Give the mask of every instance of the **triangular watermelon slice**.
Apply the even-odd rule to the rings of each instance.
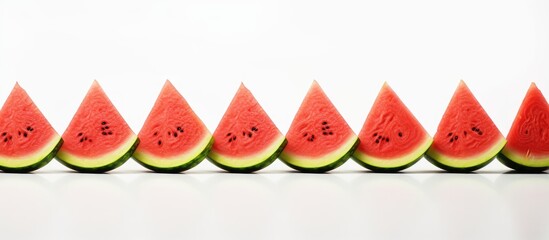
[[[280,156],[280,159],[289,166],[297,170],[304,172],[325,172],[336,168],[343,164],[353,153],[359,143],[358,138],[337,110],[316,81],[313,82],[296,115],[294,118],[286,136],[288,144]]]
[[[17,82],[0,111],[0,170],[7,172],[30,172],[38,169],[49,163],[56,154],[63,142],[59,134],[53,128],[34,103],[23,88],[22,89]]]
[[[383,172],[396,172],[408,168],[422,158],[424,154],[432,143],[432,138],[388,84],[384,83],[362,128],[359,134],[360,144],[353,155],[354,160],[361,165],[374,171]]]
[[[549,169],[549,106],[544,96],[534,83],[532,83],[520,107],[510,130],[507,136],[507,144],[498,156],[498,159],[505,165],[518,171],[527,172],[539,172]]]
[[[77,171],[84,172],[92,172],[97,173],[109,171],[118,167],[128,160],[135,150],[139,142],[138,138],[130,128],[106,95],[96,80],[92,85],[66,130],[63,135],[64,143],[57,155],[57,159],[66,166]]]
[[[271,164],[278,156],[286,144],[286,139],[263,109],[249,90],[242,83],[230,104],[213,135],[215,140],[211,150],[208,155],[208,159],[217,166],[231,172],[253,172],[261,169]]]
[[[460,81],[459,85],[456,90],[440,122],[432,145],[426,153],[426,157],[430,162],[439,167],[448,171],[457,172],[470,172],[481,168],[491,162],[504,146],[506,142],[504,137],[483,108],[466,85],[464,81]]]
[[[164,85],[138,136],[141,141],[133,156],[137,162],[147,168],[157,172],[179,172],[187,170],[197,165],[205,158],[213,143],[213,139],[211,134],[204,124],[195,113],[184,98],[171,83],[168,79]]]

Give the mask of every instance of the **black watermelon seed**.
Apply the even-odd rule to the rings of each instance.
[[[102,135],[107,135],[107,133],[106,132],[102,132]]]
[[[158,132],[154,132],[154,134],[152,135],[157,136],[158,134]]]
[[[529,133],[527,129],[525,132],[525,134],[528,134]]]
[[[483,135],[483,132],[482,131],[478,131],[479,136],[480,135]]]
[[[233,134],[231,133],[227,133],[226,137],[227,136],[231,136]]]
[[[305,133],[304,132],[303,137],[306,137],[308,134],[309,133]]]
[[[162,143],[162,141],[160,139],[158,142],[158,145],[161,145]]]
[[[229,143],[232,142],[233,139],[231,137],[228,141]]]
[[[103,128],[108,129],[109,129],[109,126],[106,126]]]
[[[178,131],[181,131],[182,129],[179,125],[177,128]]]
[[[104,131],[106,129],[103,127],[101,127],[101,130]]]
[[[255,126],[250,129],[253,131],[257,131],[258,130]]]
[[[113,134],[111,130],[110,132],[109,130],[108,135],[112,135]]]
[[[108,124],[104,121],[100,123],[102,124],[100,125],[104,125]]]
[[[77,136],[82,136],[83,134],[81,131],[80,134],[79,132]]]
[[[238,138],[235,136],[234,135],[232,139],[235,140]]]
[[[322,124],[322,125],[326,125],[327,123],[327,121],[323,121]]]
[[[175,132],[173,133],[174,137],[177,137],[178,136],[177,132]]]
[[[453,133],[452,132],[448,133],[447,137],[448,136],[449,137],[453,135]]]
[[[244,132],[243,130],[242,135],[245,136],[246,134],[245,130]]]
[[[18,135],[21,135],[21,131],[18,131]]]
[[[3,132],[2,135],[2,136],[6,136],[7,132]]]
[[[330,129],[330,126],[327,126],[324,128],[329,129]]]
[[[323,132],[323,135],[328,135],[328,133],[327,132]]]
[[[373,137],[376,137],[378,134],[379,133],[375,133],[374,132]]]
[[[390,141],[389,138],[386,138],[386,142],[389,142]]]
[[[31,127],[30,126],[26,128],[29,132],[31,129]]]
[[[463,131],[464,136],[467,136],[467,131]]]
[[[324,127],[320,128],[323,130],[326,130],[326,128]]]
[[[329,132],[329,135],[333,135],[333,132]]]
[[[171,132],[169,131],[167,132],[169,136],[171,136]]]
[[[81,137],[80,142],[83,142],[85,140],[82,138]]]
[[[455,140],[453,139],[454,138],[450,139],[450,143],[451,143]]]
[[[399,132],[398,135],[400,137],[404,136],[403,135],[402,132]]]
[[[23,135],[25,137],[27,137],[27,132],[24,132]]]
[[[8,138],[10,141],[12,138],[11,134]]]
[[[380,144],[378,143],[380,142],[378,138],[375,142],[375,143]]]
[[[252,133],[250,131],[248,134],[249,139],[250,138],[252,137]]]

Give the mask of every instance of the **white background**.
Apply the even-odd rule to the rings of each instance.
[[[387,81],[432,135],[459,80],[464,79],[505,136],[530,82],[535,81],[543,93],[549,93],[549,3],[545,1],[442,1],[428,0],[406,1],[133,1],[0,1],[0,101],[4,101],[16,80],[23,86],[59,133],[63,132],[92,81],[97,79],[134,131],[138,132],[165,80],[170,79],[213,132],[241,81],[245,83],[282,131],[286,132],[301,101],[313,79],[318,81],[353,129],[358,133],[383,81]],[[54,161],[32,175],[0,174],[0,235],[9,237],[66,239],[83,238],[149,238],[166,237],[274,239],[363,238],[376,237],[400,239],[407,238],[549,239],[549,178],[545,175],[501,174],[509,170],[496,161],[476,174],[443,174],[424,159],[402,174],[372,174],[350,161],[329,175],[296,174],[279,162],[254,175],[225,174],[206,161],[183,175],[151,174],[131,161],[106,176],[75,174]]]

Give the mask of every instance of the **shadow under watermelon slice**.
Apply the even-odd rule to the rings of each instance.
[[[100,173],[109,171],[118,167],[124,163],[130,158],[140,142],[137,137],[130,128],[99,85],[95,80],[63,135],[64,143],[56,156],[60,163],[72,169],[80,172],[95,173]]]

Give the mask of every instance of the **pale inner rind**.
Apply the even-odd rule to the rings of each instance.
[[[283,152],[280,157],[282,159],[290,164],[301,167],[306,168],[317,168],[326,166],[331,164],[338,160],[351,150],[351,149],[358,139],[357,135],[351,135],[340,148],[333,151],[322,156],[316,157],[303,156],[295,154],[290,153],[286,151]]]
[[[29,166],[34,164],[40,161],[53,151],[59,142],[62,136],[55,134],[46,145],[42,148],[30,154],[24,155],[25,156],[16,157],[4,156],[0,155],[0,165],[11,168],[20,168]]]
[[[534,155],[527,155],[519,154],[515,151],[512,150],[507,147],[506,147],[502,150],[502,154],[506,156],[506,157],[519,164],[530,167],[549,167],[549,157],[542,158],[533,156]]]
[[[194,159],[203,152],[210,142],[212,135],[208,133],[204,135],[200,142],[194,147],[181,154],[174,156],[166,158],[167,157],[159,157],[147,152],[143,151],[137,151],[134,153],[134,157],[143,163],[157,167],[165,168],[176,167],[183,165],[189,162]]]
[[[394,168],[403,166],[410,163],[410,162],[419,158],[425,153],[432,143],[433,139],[427,135],[422,141],[422,142],[414,151],[404,155],[398,157],[392,158],[381,158],[366,154],[358,150],[353,154],[355,158],[369,165],[385,168]]]
[[[108,165],[112,163],[121,157],[129,151],[137,139],[137,135],[133,134],[127,138],[127,139],[120,147],[108,153],[101,156],[93,157],[86,157],[80,156],[63,151],[58,151],[57,157],[66,162],[72,165],[87,168],[95,168],[102,167]]]
[[[270,145],[264,150],[256,154],[246,157],[236,157],[220,154],[212,150],[208,155],[209,158],[213,160],[222,165],[229,166],[235,168],[244,168],[253,166],[258,164],[264,161],[277,151],[283,142],[284,142],[285,138],[281,133],[278,138]]]
[[[500,140],[493,144],[491,148],[481,154],[474,155],[468,158],[458,158],[446,155],[436,151],[431,148],[427,151],[427,155],[436,160],[440,163],[447,166],[458,168],[466,168],[476,166],[488,160],[493,157],[502,150],[506,143],[506,139],[502,137]]]

